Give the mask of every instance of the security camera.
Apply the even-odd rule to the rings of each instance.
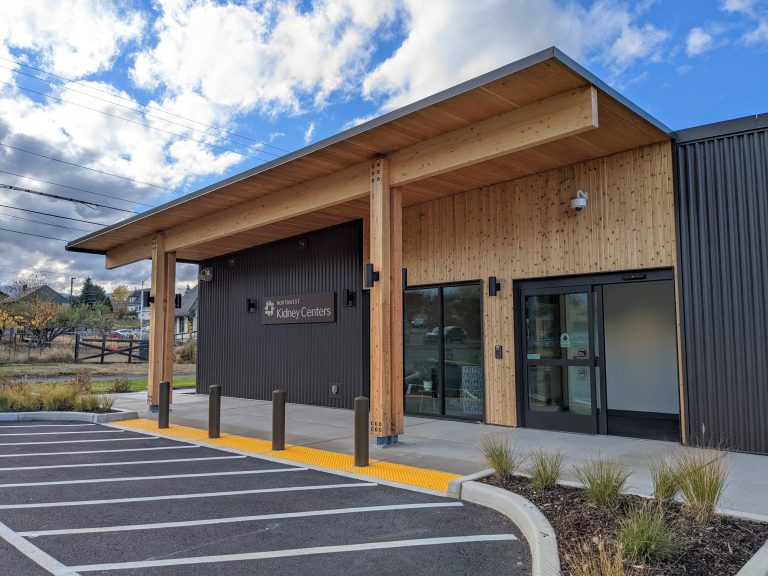
[[[570,204],[572,209],[578,212],[582,211],[587,205],[588,199],[588,194],[582,190],[579,189],[577,192],[576,197],[572,199]]]
[[[210,282],[213,278],[213,267],[204,267],[199,270],[198,279],[200,281]]]

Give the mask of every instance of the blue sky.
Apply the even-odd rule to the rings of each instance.
[[[99,202],[137,212],[236,173],[554,44],[671,128],[677,129],[768,111],[768,0],[534,0],[377,0],[273,1],[160,0],[153,2],[82,0],[72,3],[0,1],[0,144],[0,183]],[[101,257],[66,253],[62,243],[98,226],[47,215],[51,214],[110,224],[129,214],[0,189],[0,229],[0,245],[0,285],[21,273],[40,269],[59,290],[69,286],[69,278],[91,276],[110,287],[118,282],[136,286],[149,272],[145,262],[107,273]],[[181,284],[194,279],[194,267],[180,267]],[[93,168],[85,170],[28,153],[33,152]]]

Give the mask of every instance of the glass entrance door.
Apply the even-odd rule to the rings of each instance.
[[[596,349],[595,297],[591,286],[572,286],[554,289],[531,289],[522,291],[523,325],[522,359],[526,426],[532,427],[597,434],[598,426],[597,360]]]
[[[431,416],[445,416],[482,421],[484,413],[484,392],[482,351],[482,285],[478,283],[407,289],[404,294],[404,407],[406,414]]]

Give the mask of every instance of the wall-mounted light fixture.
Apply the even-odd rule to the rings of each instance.
[[[372,288],[375,282],[379,281],[379,272],[375,271],[373,263],[366,263],[365,268],[365,288]]]
[[[142,307],[145,308],[149,308],[151,303],[154,303],[155,299],[153,295],[152,297],[149,290],[147,290],[142,292]]]
[[[407,268],[403,267],[402,270],[402,290],[404,291],[407,289],[408,285],[408,273]]]
[[[257,300],[255,299],[248,298],[247,301],[247,311],[249,314],[253,314],[257,312]]]
[[[356,291],[348,290],[350,289],[345,289],[343,293],[343,307],[354,307],[356,304]]]
[[[176,293],[175,296],[175,308],[179,310],[182,306],[182,296],[180,293]]]
[[[488,279],[488,293],[490,297],[496,296],[501,289],[501,284],[497,281],[497,277],[491,275]]]

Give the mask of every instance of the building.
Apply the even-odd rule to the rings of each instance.
[[[148,288],[141,290],[133,290],[126,300],[125,305],[126,305],[126,309],[129,314],[134,314],[138,316],[141,312],[143,308],[142,303],[142,292],[148,292],[151,290]]]
[[[274,388],[286,388],[288,401],[348,408],[360,393],[371,397],[371,429],[382,444],[394,442],[404,429],[403,413],[586,433],[633,435],[768,453],[768,368],[765,349],[768,306],[763,288],[768,270],[765,116],[675,133],[553,47],[68,244],[67,249],[105,255],[108,269],[151,257],[153,292],[150,383],[172,378],[167,327],[173,320],[173,281],[176,260],[200,264],[198,392],[218,383],[227,396],[267,399]]]
[[[191,339],[196,339],[197,333],[197,314],[198,292],[198,285],[192,288],[188,288],[186,292],[181,295],[181,307],[175,310],[175,322],[174,329],[176,341],[181,342]]]
[[[37,300],[47,301],[59,305],[68,303],[68,298],[59,293],[47,285],[42,285],[29,289],[23,288],[21,292],[14,296],[7,296],[2,299],[2,305],[8,305]]]

